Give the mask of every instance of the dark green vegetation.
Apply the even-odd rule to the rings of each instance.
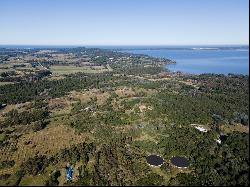
[[[58,97],[62,96],[66,94],[72,90],[80,90],[86,88],[97,88],[103,84],[107,83],[107,81],[111,79],[109,76],[101,75],[91,75],[87,76],[83,74],[79,74],[81,75],[76,75],[66,78],[67,79],[49,81],[43,80],[35,82],[25,82],[19,83],[12,85],[5,85],[0,88],[1,101],[0,102],[9,104],[13,104],[25,102],[30,101],[34,99],[41,99],[53,97]]]
[[[38,68],[39,63],[48,69],[53,65],[68,65],[83,66],[87,64],[93,66],[110,66],[112,71],[101,73],[76,73],[57,78],[47,70],[38,70],[31,74],[19,75],[18,71],[1,73],[1,80],[13,81],[15,83],[0,86],[0,104],[8,104],[5,108],[0,109],[0,185],[111,185],[248,185],[249,165],[249,122],[248,117],[249,109],[249,77],[238,75],[216,75],[212,74],[192,75],[177,74],[165,71],[161,66],[165,63],[169,63],[168,59],[157,59],[142,55],[134,55],[98,49],[76,48],[74,49],[55,49],[51,52],[45,52],[38,50],[26,50],[27,54],[36,56],[36,60],[23,62]],[[190,166],[186,169],[181,170],[173,166],[170,162],[172,156],[184,156],[189,160]],[[166,162],[159,168],[152,168],[146,162],[146,157],[151,154],[161,155]],[[0,52],[5,55],[3,63],[12,63],[11,59],[23,56],[23,50],[9,51],[7,49]],[[68,162],[74,166],[74,180],[67,184],[65,180],[65,167]],[[201,132],[189,124],[199,124],[204,126],[209,132]],[[217,141],[221,134],[224,138],[222,142]],[[16,69],[25,67],[18,65]],[[66,60],[61,60],[62,54]]]
[[[27,125],[31,123],[32,122],[39,121],[43,121],[47,118],[49,114],[47,110],[39,109],[37,109],[32,111],[24,111],[19,113],[17,110],[13,110],[6,114],[6,118],[4,122],[3,121],[3,126],[13,126],[17,124],[22,125]]]
[[[249,172],[249,138],[248,134],[244,133],[245,134],[234,133],[236,134],[230,134],[224,144],[220,146],[206,146],[202,145],[202,147],[206,147],[210,148],[209,152],[205,149],[193,149],[190,155],[193,165],[195,169],[192,173],[186,174],[178,174],[177,177],[170,180],[170,184],[174,184],[176,183],[185,185],[189,186],[198,185],[196,186],[205,185],[220,186],[239,185],[243,185],[245,186],[249,184],[248,178]]]

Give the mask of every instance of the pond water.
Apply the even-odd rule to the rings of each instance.
[[[148,164],[152,165],[153,166],[159,166],[163,164],[164,160],[163,158],[157,155],[149,155],[146,159]]]
[[[176,166],[179,167],[184,168],[189,166],[189,162],[188,159],[187,159],[184,157],[178,156],[173,157],[171,159],[171,163]]]

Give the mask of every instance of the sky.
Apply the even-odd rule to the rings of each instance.
[[[17,45],[212,45],[235,44],[249,44],[249,0],[0,0],[0,45],[12,44]]]

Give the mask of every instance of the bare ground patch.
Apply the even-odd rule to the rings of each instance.
[[[226,133],[230,133],[235,131],[238,132],[242,133],[246,132],[244,133],[249,133],[249,126],[245,126],[241,124],[237,124],[233,125],[223,125],[220,127],[221,129],[222,130]]]
[[[133,88],[129,88],[126,87],[118,89],[114,92],[120,97],[131,97],[136,95],[136,92],[131,89]]]

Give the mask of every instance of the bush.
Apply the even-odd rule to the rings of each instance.
[[[9,160],[11,161],[7,160],[5,161],[0,162],[0,169],[6,168],[10,168],[14,166],[15,165],[15,161],[13,160]]]
[[[42,155],[44,156],[36,156],[33,158],[29,158],[26,162],[22,163],[21,168],[22,172],[25,174],[33,175],[37,175],[37,174],[42,172],[49,164],[49,161],[46,156]]]

